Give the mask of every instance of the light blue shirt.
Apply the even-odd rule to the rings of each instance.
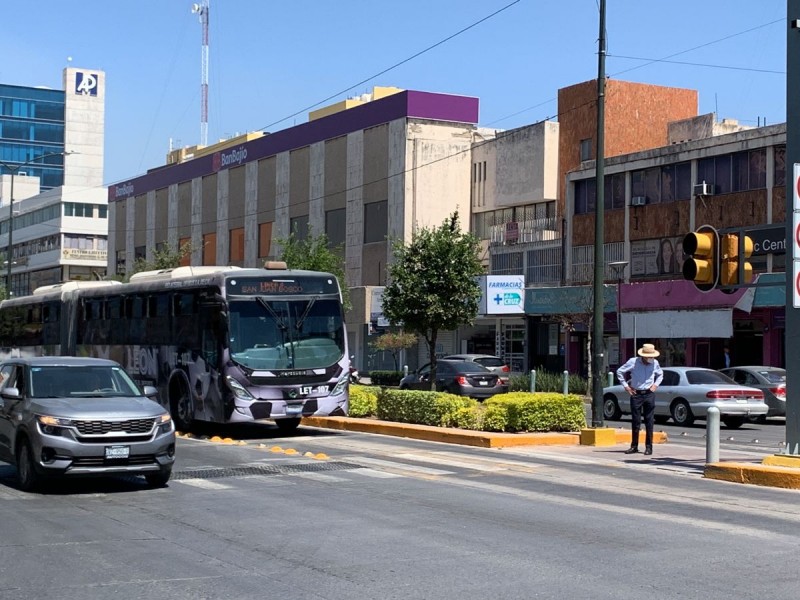
[[[635,357],[630,359],[624,364],[619,367],[617,371],[617,377],[620,383],[624,386],[629,386],[635,390],[646,390],[650,388],[654,385],[659,386],[663,378],[663,372],[658,362],[655,358],[648,364],[643,361],[640,357]],[[630,381],[625,382],[625,373],[630,373],[631,376]]]

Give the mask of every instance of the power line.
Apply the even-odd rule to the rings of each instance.
[[[393,65],[369,77],[322,100],[298,111],[284,118],[269,124],[256,131],[266,130],[276,125],[308,111],[316,107],[356,88],[411,61],[416,58],[468,31],[508,9],[512,6],[522,1],[520,0],[514,0],[494,12],[432,45]]]
[[[775,74],[786,75],[786,71],[753,68],[723,65],[699,63],[684,61],[677,61],[662,59],[657,59],[609,54],[606,56],[621,59],[628,59],[633,60],[648,61],[648,64],[659,63],[664,63],[694,66],[710,68],[757,72]]]

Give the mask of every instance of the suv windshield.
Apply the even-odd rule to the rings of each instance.
[[[138,388],[122,369],[114,366],[96,365],[83,365],[79,366],[32,366],[30,370],[30,396],[34,398],[81,397],[99,397],[114,396],[129,397],[142,395]]]

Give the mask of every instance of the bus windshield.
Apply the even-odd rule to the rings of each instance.
[[[229,298],[230,332],[230,353],[233,360],[247,369],[269,370],[322,368],[330,366],[342,358],[345,351],[344,329],[341,308],[338,300],[313,297],[294,300],[276,299],[259,296]]]

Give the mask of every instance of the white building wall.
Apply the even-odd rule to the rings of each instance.
[[[244,265],[247,267],[254,267],[258,266],[258,248],[259,243],[258,228],[258,206],[257,202],[258,190],[258,161],[253,161],[245,165],[245,215],[244,219],[245,239],[245,250]]]
[[[468,126],[413,121],[408,124],[406,155],[406,190],[403,223],[403,239],[410,240],[415,227],[437,227],[455,211],[459,212],[464,230],[468,228],[470,209],[470,184],[472,127]]]
[[[156,194],[155,190],[152,190],[147,193],[146,198],[146,260],[151,262],[154,258],[154,253],[156,244],[155,237],[155,218]]]
[[[406,174],[406,119],[399,119],[389,123],[388,160],[388,205],[387,209],[388,221],[388,235],[390,239],[399,239],[403,237],[405,229],[405,208],[407,193],[406,182],[410,179]],[[387,253],[386,264],[393,262],[393,253],[391,244],[387,244]]]
[[[363,224],[363,215],[364,211],[363,202],[363,153],[364,139],[363,130],[347,134],[347,145],[346,214],[348,215],[346,236],[345,255],[345,273],[348,287],[360,285],[362,278],[362,249],[364,237]]]
[[[325,173],[325,142],[318,142],[310,145],[310,173],[309,196],[309,227],[315,236],[325,232],[325,201],[324,197]]]
[[[203,265],[203,259],[202,210],[202,189],[203,177],[197,177],[191,181],[191,233],[192,255],[191,263],[194,265]]]
[[[290,185],[290,152],[282,152],[276,156],[276,201],[275,218],[272,235],[272,248],[276,243],[278,239],[288,239],[290,233],[289,228],[290,219],[289,215]]]
[[[179,238],[177,224],[178,226],[178,184],[171,184],[168,189],[167,228],[167,236],[168,244],[171,249],[178,249]]]
[[[63,70],[63,83],[65,94],[65,122],[64,143],[65,151],[75,153],[64,157],[64,185],[85,186],[83,187],[103,186],[104,156],[105,98],[105,72],[96,69],[74,68],[70,67]],[[83,87],[78,90],[77,85],[78,72],[82,74]]]
[[[230,169],[219,170],[217,175],[216,234],[216,265],[228,265],[230,262],[230,232],[228,220],[229,202],[229,181]]]

